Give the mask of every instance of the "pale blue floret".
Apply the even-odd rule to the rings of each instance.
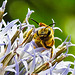
[[[69,73],[69,69],[71,65],[69,64],[67,68],[65,69],[64,70],[61,75],[67,75]]]
[[[27,51],[31,44],[29,43],[27,43],[24,48],[24,51]]]
[[[9,37],[10,36],[7,36],[8,40],[8,46],[5,54],[7,55],[11,50],[11,41]]]
[[[31,67],[30,68],[30,73],[32,73],[34,71],[35,65],[36,58],[35,53],[35,49],[34,51],[34,55]]]
[[[52,75],[52,72],[55,68],[57,64],[57,61],[54,66],[51,66],[50,71],[50,75]]]
[[[7,2],[7,0],[5,0],[4,2],[3,0],[2,8],[1,6],[0,11],[4,12],[5,11],[5,7]]]
[[[16,72],[15,75],[19,75],[19,65],[15,57],[14,56],[15,64],[15,68]]]
[[[2,9],[5,10],[5,5],[6,7],[7,0],[5,0],[2,5]]]
[[[4,59],[6,55],[5,55],[0,58],[0,62]]]
[[[28,70],[28,65],[26,60],[24,59],[22,59],[23,65],[25,66],[26,70],[27,72]]]
[[[30,16],[34,11],[29,9],[28,7],[28,12],[26,16],[26,22],[28,26],[29,24],[28,20]]]
[[[8,30],[16,24],[14,23],[16,23],[20,20],[18,19],[11,21],[2,31],[1,33],[0,31],[0,35],[5,35]]]
[[[4,43],[2,44],[0,44],[0,46],[2,46],[6,44]]]

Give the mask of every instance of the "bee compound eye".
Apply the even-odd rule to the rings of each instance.
[[[50,35],[51,31],[49,28],[48,32],[47,37]]]
[[[39,37],[38,31],[36,32]]]

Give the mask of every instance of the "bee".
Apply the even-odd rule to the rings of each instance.
[[[36,43],[38,47],[43,47],[48,50],[49,49],[51,48],[51,59],[53,55],[53,49],[52,48],[55,42],[54,39],[54,32],[52,28],[49,26],[53,24],[48,25],[47,25],[44,23],[39,23],[34,20],[35,19],[30,19],[37,23],[40,27],[44,27],[46,28],[39,29],[34,35],[33,40],[35,40],[35,44]],[[54,24],[56,23],[52,23]]]
[[[39,47],[43,47],[48,50],[51,49],[51,59],[53,55],[53,48],[52,48],[55,42],[54,37],[54,32],[52,28],[49,26],[55,24],[55,23],[48,25],[47,25],[44,23],[39,23],[34,20],[34,19],[30,19],[37,23],[40,27],[45,27],[41,29],[40,29],[35,32],[33,37],[32,38],[35,42],[35,44]],[[30,36],[33,30],[32,28],[27,34],[24,40],[19,46],[23,45],[25,42],[26,44],[26,42],[29,38],[29,34]],[[35,47],[34,46],[34,48],[35,48]]]

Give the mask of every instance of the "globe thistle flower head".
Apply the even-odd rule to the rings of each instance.
[[[29,19],[31,15],[34,11],[28,8],[28,12],[25,19],[24,20],[22,24],[19,19],[16,19],[10,22],[6,23],[3,18],[6,14],[4,14],[4,13],[6,6],[7,0],[5,0],[5,2],[4,0],[1,8],[0,6],[0,74],[3,75],[34,75],[68,75],[69,71],[72,75],[75,75],[75,59],[74,62],[68,61],[64,61],[65,58],[69,56],[72,56],[74,59],[75,57],[73,54],[69,54],[69,47],[74,46],[75,46],[75,44],[72,44],[71,39],[71,35],[70,38],[69,37],[68,35],[64,42],[61,38],[57,37],[54,36],[55,33],[54,33],[56,29],[57,29],[62,32],[62,31],[59,27],[55,27],[55,22],[52,18],[53,26],[47,26],[47,25],[43,23],[40,24],[42,24],[41,28],[40,25],[37,29],[35,26],[36,25],[32,25],[29,23]],[[56,45],[54,43],[56,39],[60,40],[62,42],[58,46],[57,48]],[[74,65],[74,68],[69,67],[72,65]],[[26,27],[27,29],[24,32],[24,30]],[[47,34],[44,34],[46,30]],[[52,33],[52,30],[54,34],[50,34]],[[67,41],[68,39],[70,40],[68,41]],[[43,35],[43,39],[42,37]],[[2,27],[3,26],[5,27]]]

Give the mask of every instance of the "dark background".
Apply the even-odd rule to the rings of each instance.
[[[4,18],[6,22],[9,21],[16,19],[19,19],[22,23],[23,21],[26,16],[28,9],[29,7],[30,9],[35,11],[31,16],[31,18],[35,19],[37,22],[42,22],[47,24],[48,25],[52,23],[52,19],[51,21],[52,17],[54,19],[56,23],[56,27],[60,27],[63,31],[63,33],[59,32],[61,31],[55,30],[55,36],[62,38],[63,42],[69,34],[69,37],[71,34],[71,39],[72,43],[75,43],[75,0],[8,0],[6,8],[6,11],[4,11],[8,13]],[[73,53],[75,56],[75,47],[70,47],[69,49],[69,53]],[[55,45],[57,46],[62,43],[58,40],[54,41],[56,42]],[[36,25],[37,28],[37,25],[37,24],[30,20],[29,20],[31,24],[32,24]],[[5,0],[0,0],[0,6],[3,4],[1,3]],[[74,58],[69,57],[68,60],[72,60]]]

